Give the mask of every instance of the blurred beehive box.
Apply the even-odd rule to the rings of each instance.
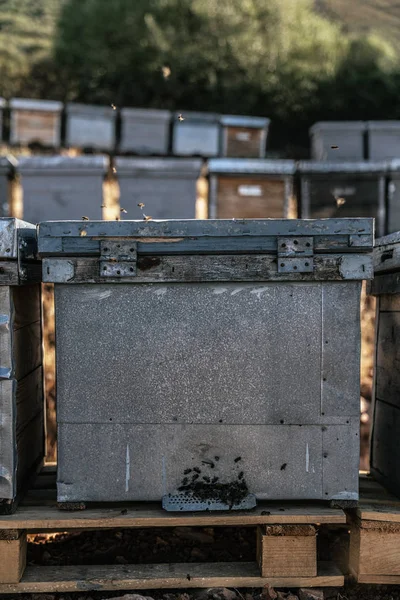
[[[137,154],[152,155],[165,155],[168,153],[169,141],[169,131],[171,119],[171,115],[170,111],[162,110],[150,110],[127,108],[121,109],[121,139],[119,147],[121,152],[125,152],[129,151]]]
[[[220,135],[220,115],[209,113],[185,112],[182,114],[178,112],[174,115],[172,153],[179,156],[201,156],[210,157],[219,155]]]
[[[107,166],[107,159],[103,156],[82,156],[74,157],[58,156],[46,157],[34,156],[32,157],[21,157],[18,162],[18,171],[21,176],[23,195],[23,212],[24,218],[34,223],[46,220],[81,219],[82,216],[87,216],[92,219],[102,219],[103,191],[103,181]]]
[[[311,158],[318,161],[340,161],[353,160],[351,161],[363,160],[364,156],[364,138],[366,131],[366,124],[361,121],[333,121],[331,122],[317,122],[309,130],[311,141]]]
[[[154,219],[191,219],[196,217],[196,185],[202,166],[202,159],[156,158],[134,158],[116,157],[115,163],[120,189],[120,206],[127,210],[130,218],[140,218],[142,213],[137,204],[144,203],[143,212]]]
[[[377,240],[374,252],[374,279],[371,284],[371,292],[376,298],[376,346],[373,394],[373,419],[370,464],[372,473],[376,479],[396,495],[400,495],[400,446],[399,442],[400,426],[400,378],[399,374],[400,346],[399,342],[400,330],[400,288],[399,284],[400,260],[400,233],[397,232]]]
[[[400,121],[367,121],[368,139],[368,156],[370,160],[384,160],[400,158]]]
[[[3,110],[5,106],[6,103],[4,98],[0,97],[0,140],[3,140]]]
[[[221,119],[222,131],[222,156],[226,157],[249,158],[263,158],[265,155],[268,128],[270,120],[265,118],[228,115],[223,115]]]
[[[209,184],[209,217],[225,219],[232,218],[296,218],[297,210],[294,192],[295,161],[289,160],[236,159],[211,159],[208,164]]]
[[[383,162],[331,162],[303,161],[298,164],[298,171],[302,218],[374,217],[377,235],[383,235],[386,231],[386,180],[387,164]]]
[[[0,222],[0,308],[1,314],[0,339],[0,514],[13,511],[19,494],[28,483],[29,474],[42,461],[44,454],[44,420],[41,325],[41,264],[37,259],[36,226],[13,218],[2,218]]]
[[[77,147],[86,149],[109,150],[113,150],[115,146],[115,132],[116,111],[110,106],[97,106],[74,103],[67,103],[66,108],[67,119],[66,126],[66,144],[71,147]]]
[[[2,156],[4,157],[0,157],[0,217],[6,216],[10,216],[10,197],[11,193],[10,186],[10,178],[14,172],[16,161],[11,157],[6,157]]]
[[[11,114],[10,123],[10,144],[23,144],[38,143],[44,146],[53,147],[59,147],[61,144],[61,116],[63,105],[61,102],[45,100],[37,100],[14,98],[9,102]]]

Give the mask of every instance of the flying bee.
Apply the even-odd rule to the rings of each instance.
[[[89,220],[89,217],[85,216],[82,216],[82,220],[87,221]]]
[[[178,120],[182,122],[183,121],[185,120],[185,117],[181,116],[183,115],[181,114],[178,115]]]

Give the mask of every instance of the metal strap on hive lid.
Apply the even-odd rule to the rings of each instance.
[[[257,504],[256,497],[254,494],[249,494],[237,504],[229,505],[220,501],[211,499],[209,500],[204,500],[190,494],[177,492],[179,493],[164,495],[162,499],[162,508],[168,511],[192,511],[217,510],[221,511],[234,510],[249,510],[255,508]]]

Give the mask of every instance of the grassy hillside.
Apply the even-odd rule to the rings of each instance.
[[[315,0],[316,9],[324,15],[339,22],[344,24],[346,30],[357,32],[375,32],[383,36],[391,42],[400,50],[400,0]]]

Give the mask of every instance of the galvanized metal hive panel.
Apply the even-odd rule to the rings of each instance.
[[[116,112],[112,107],[106,106],[96,106],[73,103],[66,104],[67,119],[66,132],[66,145],[84,148],[91,148],[103,150],[112,150],[115,145],[115,130]]]
[[[102,156],[68,157],[60,156],[52,157],[23,157],[19,159],[17,169],[22,177],[24,218],[34,223],[49,219],[78,219],[85,215],[91,218],[102,218],[103,190],[103,182],[107,165],[106,157]]]
[[[208,113],[184,112],[183,121],[178,120],[181,113],[175,113],[173,124],[173,131],[172,150],[173,154],[184,156],[203,156],[207,157],[218,156],[220,141],[220,132],[219,115]]]
[[[172,114],[168,111],[160,110],[150,110],[125,108],[121,110],[121,140],[119,146],[119,151],[130,151],[139,154],[149,154],[164,155],[168,153],[169,141],[169,131]]]
[[[398,495],[400,494],[399,452],[400,410],[399,396],[400,382],[398,365],[399,361],[400,311],[400,235],[398,232],[377,240],[374,252],[374,262],[375,278],[371,285],[371,293],[376,295],[376,342],[375,371],[373,395],[374,413],[371,440],[371,471],[376,479],[382,483],[391,491]]]
[[[371,276],[372,221],[364,219],[308,221],[199,221],[44,223],[38,228],[44,278],[56,282],[59,456],[58,500],[159,500],[169,494],[210,494],[219,486],[244,487],[259,498],[356,499],[358,490],[359,318],[360,279]]]
[[[142,211],[154,219],[194,218],[196,203],[196,184],[201,171],[202,163],[201,159],[147,158],[131,158],[117,157],[115,161],[120,189],[120,205],[127,210],[129,215],[140,215],[141,212],[137,205],[142,202],[145,206]]]
[[[335,122],[317,122],[310,128],[311,148],[311,156],[314,160],[321,161],[331,161],[362,160],[364,157],[364,136],[366,132],[366,124],[361,121],[347,121]]]
[[[374,160],[386,160],[400,158],[400,121],[387,121],[384,120],[380,121],[367,121],[369,159]]]
[[[42,378],[41,303],[40,275],[39,264],[36,258],[36,232],[34,226],[16,219],[0,219],[0,425],[0,512],[5,510],[27,484],[29,475],[44,455],[44,411]]]

